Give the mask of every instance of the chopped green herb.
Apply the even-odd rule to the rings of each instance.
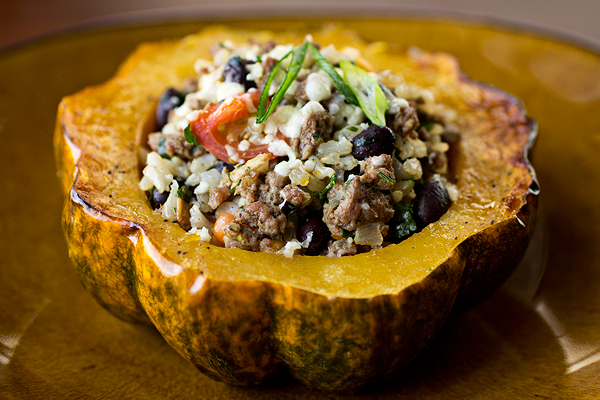
[[[300,207],[290,207],[290,210],[287,215],[288,218],[294,215],[298,211]]]
[[[189,123],[186,128],[184,130],[184,134],[185,138],[188,143],[191,143],[197,146],[201,144],[199,142],[197,139],[191,129],[191,127]]]
[[[186,202],[188,203],[192,200],[193,194],[186,186],[183,186],[177,190],[177,197],[181,198],[182,199]]]
[[[291,52],[287,54],[276,64],[268,78],[259,101],[256,123],[262,123],[271,114],[283,98],[286,92],[297,76],[305,59],[308,43],[306,42],[301,45],[294,48]],[[287,58],[291,53],[292,57],[286,76],[284,80],[273,97],[269,106],[266,110],[266,105],[268,98],[269,89],[276,73],[282,61]]]
[[[334,66],[325,59],[321,54],[317,48],[310,43],[307,42],[312,54],[313,58],[316,62],[331,78],[338,91],[342,94],[347,102],[352,105],[359,106],[359,103],[354,93],[346,81],[339,75]]]
[[[350,126],[346,127],[346,129],[353,132],[357,132],[358,131],[358,127],[354,126]]]
[[[377,173],[380,178],[389,184],[394,184],[394,178],[384,173],[380,170],[378,170]]]
[[[411,204],[395,203],[394,208],[395,212],[393,218],[387,223],[390,227],[390,235],[399,241],[400,241],[409,236],[418,229],[413,218],[413,208]]]
[[[169,156],[168,156],[165,144],[166,138],[163,136],[159,138],[159,141],[157,151],[159,155],[163,158],[169,158]]]
[[[346,239],[352,237],[353,239],[355,235],[355,231],[350,231],[343,229],[342,230],[342,237]]]
[[[318,195],[319,199],[324,200],[326,197],[329,190],[335,185],[336,181],[336,176],[334,175],[332,175],[329,182],[326,186]]]
[[[342,60],[339,65],[344,73],[344,79],[349,85],[358,100],[360,106],[365,114],[371,122],[379,126],[386,126],[385,116],[385,112],[388,108],[388,104],[384,94],[378,83],[366,71],[346,60]]]
[[[418,128],[417,127],[417,131],[421,128],[423,128],[429,132],[433,128],[434,124],[434,122],[426,122],[421,124],[420,124]]]
[[[241,183],[241,179],[239,180],[238,180],[236,184],[234,184],[236,185],[231,187],[231,192],[232,194],[235,193],[235,192],[237,188]]]

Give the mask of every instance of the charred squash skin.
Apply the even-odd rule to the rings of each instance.
[[[506,279],[522,256],[535,227],[538,187],[527,156],[535,137],[535,124],[526,117],[517,99],[463,77],[455,60],[447,55],[425,53],[409,62],[405,53],[369,45],[337,29],[312,34],[319,43],[358,47],[376,69],[390,68],[426,86],[442,76],[456,92],[437,96],[461,115],[463,137],[456,150],[455,171],[461,196],[444,217],[404,242],[362,255],[333,259],[297,256],[290,260],[281,256],[221,248],[189,239],[182,229],[153,213],[140,189],[138,152],[146,134],[153,129],[152,113],[158,96],[166,87],[175,86],[193,73],[192,64],[198,56],[208,57],[210,46],[226,39],[243,42],[250,36],[260,41],[270,39],[270,34],[211,28],[181,41],[142,45],[121,67],[114,79],[63,99],[59,107],[54,143],[58,170],[66,198],[62,221],[70,255],[81,283],[107,309],[122,319],[152,323],[172,347],[207,376],[233,384],[256,385],[282,366],[304,384],[327,391],[353,392],[370,382],[380,380],[407,364],[437,333],[452,310],[465,309],[484,299]],[[277,36],[280,41],[301,41],[306,31]]]

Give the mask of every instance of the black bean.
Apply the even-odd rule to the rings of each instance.
[[[169,112],[173,109],[182,105],[185,99],[185,95],[177,90],[173,88],[169,88],[162,94],[158,102],[156,113],[156,118],[157,130],[161,130],[164,125],[168,122],[168,118]]]
[[[369,157],[384,154],[392,154],[394,149],[395,139],[394,135],[389,128],[372,125],[365,130],[353,138],[352,141],[353,146],[352,155],[359,160],[363,160]]]
[[[157,209],[165,203],[169,195],[169,191],[161,192],[155,188],[153,188],[150,198],[150,202],[153,209]]]
[[[297,234],[298,240],[303,243],[309,236],[312,232],[312,236],[309,242],[308,246],[305,250],[305,255],[318,255],[327,242],[330,236],[329,230],[326,224],[322,220],[322,216],[319,214],[312,214],[303,219],[300,223]]]
[[[447,191],[443,184],[437,179],[431,179],[423,184],[415,199],[413,204],[414,208],[414,218],[421,228],[426,226],[436,221],[449,209],[451,202]]]
[[[234,168],[235,167],[231,164],[224,161],[218,161],[214,166],[214,168],[218,171],[222,173],[222,172],[224,168],[228,170],[228,171],[232,171]]]
[[[223,74],[223,80],[226,82],[234,82],[239,83],[245,87],[243,88],[247,91],[251,88],[256,88],[257,86],[255,82],[251,80],[249,82],[247,79],[247,74],[246,65],[250,63],[236,55],[230,58],[224,67]]]
[[[177,181],[179,189],[180,188],[181,188],[186,185],[185,184],[186,178],[180,177],[175,177],[176,182]]]

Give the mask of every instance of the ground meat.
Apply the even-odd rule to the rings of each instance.
[[[393,188],[396,182],[394,170],[392,164],[392,158],[387,154],[381,154],[383,155],[369,157],[364,160],[361,164],[360,170],[362,175],[360,177],[361,182],[382,190],[389,190]]]
[[[284,246],[284,242],[279,240],[274,240],[269,238],[265,238],[260,241],[259,246],[261,252],[274,253],[280,250]]]
[[[244,199],[246,200],[246,203],[250,203],[254,202],[258,200],[260,183],[260,173],[256,171],[250,171],[242,176],[240,180],[236,182],[232,182],[232,189],[236,195],[240,195]]]
[[[260,184],[259,189],[259,195],[258,199],[268,204],[273,204],[278,205],[282,203],[284,199],[280,193],[284,186],[290,182],[288,177],[278,175],[278,174],[271,170],[265,175],[264,183]]]
[[[265,203],[261,201],[256,201],[245,206],[236,211],[233,222],[229,225],[227,233],[229,240],[225,242],[226,247],[242,247],[255,250],[259,250],[261,246],[261,241],[266,238],[277,240],[281,240],[281,236],[285,231],[287,224],[287,219],[280,209],[276,206]]]
[[[196,77],[189,77],[184,80],[182,84],[183,90],[184,93],[188,93],[195,92],[199,90],[198,83],[198,78]]]
[[[221,174],[221,180],[218,186],[210,192],[208,205],[213,209],[215,209],[231,195],[231,182],[229,178],[228,169],[223,167]]]
[[[343,236],[343,230],[350,231],[355,231],[359,223],[376,222],[387,223],[394,213],[392,197],[380,191],[366,186],[356,176],[352,181],[344,183],[338,183],[331,188],[328,193],[328,198],[329,202],[324,205],[324,215],[323,220],[327,225],[333,236],[339,238]]]
[[[432,151],[425,160],[425,162],[422,161],[422,166],[425,176],[429,176],[436,173],[441,174],[445,174],[447,171],[447,165],[448,161],[446,153],[441,153],[437,151]]]
[[[307,95],[305,91],[307,80],[305,79],[301,81],[299,81],[298,86],[294,94],[294,96],[298,99],[305,101],[309,101],[310,100]]]
[[[199,152],[200,147],[197,147],[192,144],[187,142],[183,134],[179,135],[167,135],[160,132],[156,132],[148,135],[148,144],[152,151],[157,151],[160,155],[165,154],[169,157],[178,156],[184,159],[191,159],[199,156],[203,154],[203,152]]]
[[[393,118],[391,126],[392,130],[396,133],[403,137],[409,136],[413,138],[417,138],[418,136],[416,129],[419,125],[419,120],[417,115],[416,104],[409,102],[410,106],[407,108],[402,108]]]
[[[333,120],[326,111],[317,113],[313,113],[308,119],[305,125],[301,129],[298,145],[298,149],[302,160],[305,160],[314,154],[319,145],[330,139],[333,128]]]
[[[210,192],[209,197],[208,206],[214,210],[222,203],[230,197],[231,191],[229,188],[223,187],[217,187]]]
[[[260,90],[262,90],[264,87],[269,76],[271,72],[275,66],[277,64],[278,60],[268,56],[265,58],[263,58],[262,64],[263,70],[263,74],[259,81],[257,83]]]
[[[304,202],[305,196],[305,192],[296,185],[288,184],[279,192],[283,198],[287,203],[291,203],[295,207],[300,207]]]
[[[339,257],[356,254],[357,250],[357,246],[353,242],[349,242],[343,238],[339,240],[330,242],[324,253],[327,257]]]

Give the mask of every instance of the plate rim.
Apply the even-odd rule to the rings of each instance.
[[[150,9],[120,12],[84,19],[0,46],[0,56],[4,56],[11,51],[50,40],[66,38],[75,34],[90,33],[156,25],[173,25],[198,21],[207,21],[214,23],[234,21],[286,19],[327,20],[332,21],[354,19],[393,19],[409,21],[439,22],[467,26],[484,26],[519,34],[530,35],[553,40],[600,55],[600,40],[578,32],[544,23],[529,21],[477,11],[452,9],[447,7],[382,3],[346,2],[342,4],[330,2],[324,3],[310,3],[311,10],[299,3],[274,4],[268,1],[262,1],[254,4],[240,3],[170,6],[164,6]]]

